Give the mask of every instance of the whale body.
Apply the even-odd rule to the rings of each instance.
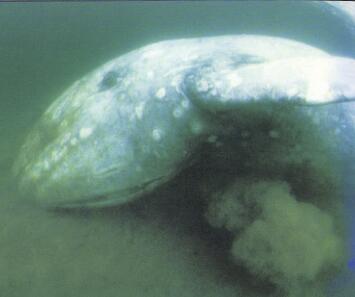
[[[273,37],[250,35],[240,35],[163,41],[145,46],[110,61],[77,81],[57,99],[49,107],[30,132],[15,163],[14,170],[21,191],[30,195],[46,206],[55,207],[100,206],[126,203],[139,197],[166,183],[194,161],[197,148],[205,142],[218,142],[218,137],[225,134],[229,127],[220,124],[219,119],[223,114],[223,119],[237,117],[239,107],[246,102],[270,101],[275,102],[289,101],[297,105],[314,105],[350,101],[355,99],[355,60],[344,57],[335,57],[321,50],[299,42]],[[351,125],[355,126],[355,119],[353,115]]]

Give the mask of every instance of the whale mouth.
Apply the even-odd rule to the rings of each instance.
[[[57,201],[52,203],[48,203],[47,207],[60,209],[61,208],[69,208],[88,207],[92,208],[99,207],[97,208],[106,207],[110,207],[121,204],[123,202],[127,201],[131,202],[136,198],[141,196],[150,194],[150,193],[157,188],[155,187],[167,178],[163,177],[156,178],[135,187],[118,190],[98,195],[90,195],[85,198],[81,198],[73,200],[67,201]]]

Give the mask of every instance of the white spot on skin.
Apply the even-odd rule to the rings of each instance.
[[[135,113],[138,119],[142,119],[145,105],[145,102],[141,102],[138,106],[135,107]]]
[[[207,81],[205,80],[201,80],[197,83],[197,87],[196,85],[198,91],[201,92],[207,92],[209,89],[209,85]]]
[[[229,82],[231,88],[232,88],[236,87],[242,83],[242,78],[235,73],[232,73],[228,75],[227,78]]]
[[[189,108],[190,104],[190,102],[186,99],[184,99],[183,101],[182,99],[181,106],[186,109]]]
[[[77,142],[77,138],[73,137],[70,141],[70,143],[73,147],[74,146],[76,145],[78,141]]]
[[[153,130],[152,133],[152,138],[156,141],[157,141],[161,140],[162,136],[162,130],[158,128],[157,128]]]
[[[166,92],[165,88],[160,88],[156,93],[156,97],[160,99],[162,99],[166,96]]]
[[[178,108],[175,108],[173,112],[173,116],[176,118],[178,118],[182,117],[184,112],[183,111],[180,107],[176,107]]]
[[[57,150],[54,150],[51,154],[52,160],[53,162],[57,162],[61,159],[62,159],[67,150],[67,147],[65,146],[62,147]]]
[[[88,137],[92,134],[92,128],[88,127],[80,129],[79,135],[81,139],[84,139]]]
[[[60,124],[60,125],[62,128],[66,128],[68,126],[68,122],[65,120],[63,120]]]

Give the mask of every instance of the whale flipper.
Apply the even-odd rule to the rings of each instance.
[[[230,111],[237,109],[240,103],[245,102],[265,100],[278,101],[286,100],[293,101],[298,101],[303,104],[327,104],[339,102],[349,102],[355,100],[355,59],[336,57],[317,57],[295,57],[256,63],[245,64],[237,67],[226,65],[216,67],[215,65],[205,65],[191,72],[185,80],[185,88],[188,95],[195,104],[214,112],[221,110]]]

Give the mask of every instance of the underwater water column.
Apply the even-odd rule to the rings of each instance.
[[[345,132],[344,140],[347,147],[347,149],[343,150],[343,155],[342,157],[344,165],[343,175],[344,179],[342,186],[344,187],[344,204],[346,221],[349,237],[347,242],[347,246],[349,254],[348,256],[347,267],[344,267],[343,273],[332,281],[328,292],[329,296],[336,296],[338,291],[342,291],[342,296],[352,296],[355,292],[355,290],[352,285],[354,283],[355,275],[355,202],[355,158],[354,154],[355,150],[355,142],[354,144],[355,134],[354,127],[348,127]],[[350,44],[354,44],[355,36],[355,3],[351,1],[326,1],[326,9],[329,9],[335,15],[342,19],[348,29]],[[350,103],[348,106],[348,111],[353,122],[355,118],[355,103]],[[355,53],[351,51],[350,55],[354,57]]]
[[[354,156],[355,144],[350,142],[350,153],[347,157],[349,158],[347,168],[345,173],[348,177],[345,185],[346,191],[346,209],[348,209],[348,217],[350,228],[350,232],[351,236],[349,245],[351,253],[350,258],[348,262],[348,268],[355,274],[355,215],[354,217],[355,209],[355,186],[354,182],[355,172],[355,160]],[[348,26],[352,34],[353,40],[355,37],[355,3],[350,1],[349,2],[341,1],[328,1],[329,4],[335,7],[342,13],[345,15]],[[353,102],[349,107],[352,111],[352,116],[354,119],[355,113],[355,108]],[[354,131],[350,131],[349,129],[348,133],[354,136]]]

